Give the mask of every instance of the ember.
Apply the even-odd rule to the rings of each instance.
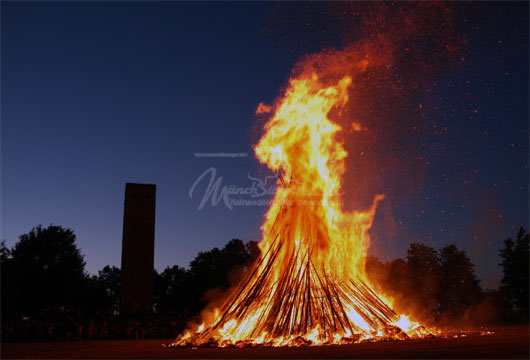
[[[173,346],[251,346],[255,345],[284,346],[349,343],[378,339],[404,339],[429,335],[429,331],[392,310],[390,302],[372,290],[364,271],[365,259],[369,244],[368,231],[372,224],[378,202],[383,199],[383,195],[376,195],[370,208],[363,211],[343,212],[339,195],[347,153],[337,135],[343,129],[329,118],[348,102],[348,90],[354,81],[349,75],[332,84],[324,84],[316,73],[305,72],[291,80],[284,96],[272,111],[272,116],[265,126],[265,133],[254,149],[258,160],[279,174],[278,189],[262,227],[263,238],[260,244],[261,256],[220,308],[215,310],[213,315],[197,328],[189,331],[177,339]]]

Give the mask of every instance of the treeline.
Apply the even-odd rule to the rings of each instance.
[[[369,277],[379,290],[393,298],[395,302],[394,307],[398,312],[411,313],[424,323],[438,326],[479,325],[521,322],[528,322],[529,308],[529,236],[522,227],[515,238],[504,239],[504,248],[499,251],[501,269],[503,273],[500,288],[483,290],[475,273],[474,265],[465,252],[454,245],[447,245],[438,250],[420,243],[414,243],[409,246],[406,258],[383,263],[372,257],[367,259],[366,269]]]
[[[73,231],[59,226],[37,226],[28,233],[21,235],[18,242],[10,249],[3,242],[0,247],[1,273],[1,294],[2,340],[58,340],[163,337],[170,338],[176,336],[193,316],[197,315],[217,293],[224,291],[234,282],[238,281],[259,254],[257,243],[233,239],[221,249],[215,248],[206,252],[200,252],[190,264],[188,270],[178,266],[168,267],[161,272],[154,271],[153,312],[119,317],[121,274],[119,267],[106,266],[95,275],[89,275],[86,271],[84,258],[75,242],[76,237]]]
[[[86,273],[84,258],[75,242],[76,236],[72,230],[52,225],[47,227],[37,226],[28,233],[21,235],[18,242],[10,249],[3,242],[0,247],[2,340],[64,340],[122,338],[173,337],[212,300],[219,300],[221,293],[240,280],[259,254],[257,243],[234,239],[222,248],[199,253],[186,269],[176,265],[154,273],[154,299],[152,312],[125,317],[119,317],[121,274],[119,267],[106,266],[95,275]],[[440,326],[464,321],[465,325],[522,321],[528,321],[529,237],[522,228],[515,239],[507,238],[499,254],[503,276],[500,289],[483,291],[476,276],[473,264],[465,252],[452,245],[437,250],[423,244],[410,244],[406,258],[384,263],[371,256],[367,261],[367,274],[378,290],[395,299],[394,307],[398,312],[415,314],[423,322]]]

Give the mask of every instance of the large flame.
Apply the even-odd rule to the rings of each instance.
[[[344,213],[341,209],[340,197],[341,179],[345,169],[344,160],[347,154],[336,135],[342,128],[329,119],[328,115],[333,108],[338,108],[348,101],[347,90],[353,80],[346,76],[333,86],[326,87],[321,84],[317,75],[313,74],[309,77],[291,80],[289,89],[271,120],[265,126],[266,132],[255,149],[258,159],[283,175],[283,186],[279,187],[263,226],[263,240],[260,244],[261,251],[266,251],[274,240],[271,235],[279,232],[278,236],[287,242],[280,255],[283,258],[290,256],[292,251],[312,251],[311,261],[318,268],[325,270],[327,274],[345,279],[360,276],[364,277],[364,261],[369,242],[367,232],[371,225],[375,212],[375,206],[382,196],[377,196],[371,208],[363,212]],[[275,271],[281,273],[285,270],[278,267]],[[285,207],[284,214],[279,212]]]
[[[214,344],[219,346],[256,344],[289,345],[353,342],[370,338],[404,338],[423,335],[426,330],[390,309],[389,303],[371,289],[364,272],[365,259],[369,244],[369,234],[378,201],[384,198],[381,194],[374,197],[371,207],[363,211],[344,212],[342,208],[340,193],[347,154],[339,137],[341,127],[330,119],[331,115],[340,116],[341,107],[348,102],[348,90],[352,84],[352,77],[346,76],[332,84],[323,84],[316,73],[305,73],[291,80],[283,98],[278,103],[264,128],[265,132],[255,148],[257,159],[279,174],[278,188],[262,227],[263,238],[260,244],[261,256],[220,308],[198,328],[185,334],[177,340],[176,345],[193,345]],[[266,106],[259,106],[258,112],[271,110]]]

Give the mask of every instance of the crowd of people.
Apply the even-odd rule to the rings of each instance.
[[[75,314],[59,314],[36,317],[22,317],[8,321],[2,321],[1,338],[5,341],[67,341],[90,340],[132,339],[174,338],[186,326],[186,321],[177,317],[162,316],[151,314],[127,318],[112,313],[104,314],[99,313],[92,317],[86,317],[78,313]]]

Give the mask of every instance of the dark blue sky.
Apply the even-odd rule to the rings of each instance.
[[[299,55],[334,45],[332,30],[308,46],[308,35],[286,26],[285,35],[280,37],[289,15],[271,22],[271,17],[278,16],[277,3],[152,3],[130,2],[104,3],[2,2],[1,67],[2,112],[1,237],[10,245],[37,224],[58,224],[74,229],[91,274],[108,264],[120,265],[124,186],[126,182],[157,183],[155,265],[158,270],[175,263],[185,267],[197,252],[224,245],[229,239],[259,240],[264,206],[234,206],[232,211],[222,203],[197,209],[206,187],[204,178],[189,199],[191,184],[206,170],[214,166],[224,185],[251,186],[248,176],[268,175],[255,162],[251,147],[259,138],[254,112],[259,102],[270,102],[278,95]],[[528,6],[524,3],[482,7],[470,27],[462,30],[469,39],[465,65],[455,66],[440,76],[438,87],[418,101],[428,104],[422,116],[445,123],[450,129],[441,140],[433,132],[412,141],[411,146],[433,145],[420,150],[432,165],[415,198],[406,203],[391,202],[378,213],[375,225],[393,220],[394,230],[374,237],[374,252],[381,257],[403,256],[410,241],[423,241],[438,248],[451,242],[468,251],[486,288],[497,286],[500,275],[497,252],[504,237],[515,235],[519,226],[528,227]],[[197,158],[194,153],[249,153],[247,158]]]

